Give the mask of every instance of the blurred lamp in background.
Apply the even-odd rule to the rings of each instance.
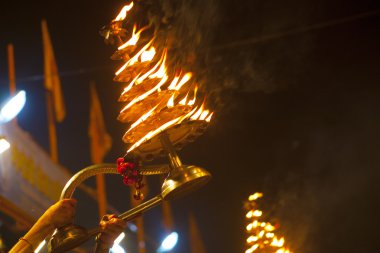
[[[174,232],[172,232],[162,241],[161,246],[157,249],[157,253],[161,253],[171,251],[176,245],[178,241],[178,233]]]
[[[45,240],[41,242],[35,250],[34,253],[39,253],[44,246],[46,245],[46,241]]]
[[[124,239],[125,235],[124,231],[123,233],[120,234],[115,240],[113,246],[110,251],[112,253],[126,253],[126,251],[119,245],[122,240]]]
[[[7,150],[8,148],[9,150],[10,144],[5,138],[1,137],[0,138],[0,154]]]
[[[16,95],[10,98],[0,110],[0,124],[5,123],[11,120],[16,117],[19,112],[21,111],[25,104],[26,100],[26,95],[25,91],[19,91]]]

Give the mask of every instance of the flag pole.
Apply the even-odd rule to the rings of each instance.
[[[49,137],[50,151],[50,155],[52,160],[57,163],[59,162],[58,156],[57,139],[56,128],[54,115],[53,106],[53,100],[51,92],[48,90],[46,90],[46,100],[47,108],[48,128]]]
[[[95,84],[92,80],[90,83],[90,113],[89,134],[91,145],[91,157],[92,163],[97,164],[103,162],[104,156],[110,147],[109,137],[105,130],[104,122],[103,118],[99,99],[96,91]],[[106,214],[107,210],[107,201],[104,175],[99,173],[96,177],[96,182],[97,194],[99,217],[102,218]]]
[[[16,91],[15,72],[14,50],[13,44],[9,44],[7,45],[8,61],[8,68],[9,84],[10,94],[11,96],[15,95]],[[15,123],[17,123],[17,118],[15,117],[12,121]]]
[[[48,122],[49,144],[50,150],[50,155],[52,160],[57,163],[59,161],[58,157],[57,138],[55,121],[54,108],[53,110],[54,104],[52,90],[53,82],[52,71],[52,67],[51,65],[54,58],[51,45],[50,38],[48,31],[46,20],[42,20],[41,24],[42,30],[42,34],[44,54],[44,74],[46,93],[47,118]]]
[[[8,44],[7,48],[8,56],[8,66],[9,80],[10,94],[11,96],[15,95],[16,89],[15,76],[15,72],[14,53],[14,49],[13,44]]]

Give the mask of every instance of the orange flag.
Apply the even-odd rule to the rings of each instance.
[[[91,156],[92,161],[94,164],[98,163],[102,163],[105,155],[109,150],[111,148],[112,142],[111,138],[107,132],[105,126],[103,116],[99,99],[93,82],[90,86],[90,119],[88,133],[90,138]],[[99,216],[101,217],[106,214],[106,208],[107,204],[104,177],[101,173],[96,178],[98,200],[99,210]]]
[[[55,118],[57,122],[62,122],[64,119],[66,114],[63,96],[61,90],[61,85],[57,66],[50,37],[47,25],[46,20],[42,20],[42,34],[43,40],[44,58],[44,62],[45,88],[51,93],[52,97],[54,109]]]
[[[104,157],[111,147],[112,143],[111,137],[107,132],[105,126],[103,116],[99,99],[93,82],[90,86],[90,120],[88,132],[90,138],[91,146],[91,157],[93,163],[99,163],[103,162]]]
[[[190,214],[189,217],[189,231],[190,241],[191,253],[206,253],[206,251],[203,242],[201,238],[200,231],[197,224],[196,220],[193,214]]]

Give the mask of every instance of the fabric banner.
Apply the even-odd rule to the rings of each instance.
[[[63,187],[69,179],[71,175],[57,164],[52,161],[47,153],[39,146],[35,142],[29,134],[21,129],[17,124],[9,123],[4,125],[0,125],[0,137],[5,138],[10,144],[10,148],[0,155],[0,196],[6,199],[23,211],[32,217],[37,219],[47,208],[59,199]]]

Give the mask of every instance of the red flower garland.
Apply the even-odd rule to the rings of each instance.
[[[117,161],[117,172],[123,176],[123,183],[128,186],[134,186],[136,191],[134,195],[133,196],[135,200],[141,200],[144,198],[143,194],[140,190],[145,186],[142,182],[143,177],[140,173],[139,166],[138,168],[138,163],[132,162],[125,162],[124,158],[118,158]]]

